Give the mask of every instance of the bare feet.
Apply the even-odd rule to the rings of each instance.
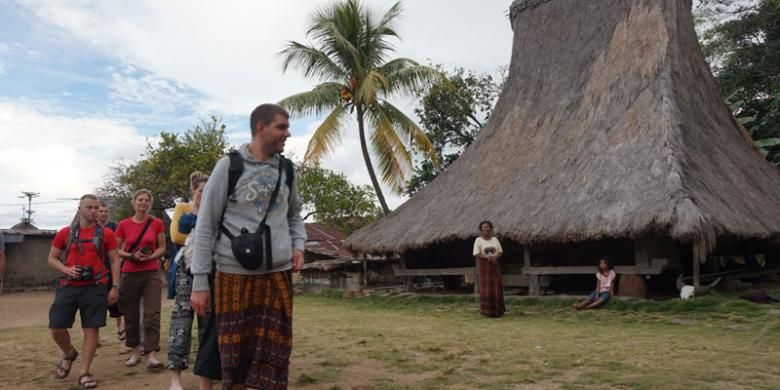
[[[140,355],[139,355],[135,353],[131,353],[131,356],[126,360],[125,365],[128,367],[133,367],[137,365],[140,361],[141,359]]]
[[[169,385],[169,390],[182,390],[184,389],[181,383],[180,382],[174,383],[173,379],[172,382],[170,386]]]
[[[155,352],[150,352],[147,356],[147,370],[152,371],[157,371],[165,369],[165,365],[157,359],[156,354]]]

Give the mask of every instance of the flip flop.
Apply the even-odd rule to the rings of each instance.
[[[58,379],[62,379],[66,378],[71,370],[73,363],[78,356],[78,351],[74,348],[72,348],[72,352],[70,356],[63,357],[60,361],[55,367],[55,377]],[[71,364],[66,368],[63,364],[67,361]],[[59,374],[57,370],[61,370],[63,374]]]
[[[78,385],[83,389],[92,389],[97,387],[97,382],[92,378],[92,374],[88,373],[85,373],[80,376],[78,380]],[[88,378],[85,380],[81,380],[85,378]]]

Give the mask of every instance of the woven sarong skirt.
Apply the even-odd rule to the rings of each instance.
[[[503,284],[501,270],[501,265],[498,263],[494,264],[485,260],[479,259],[479,278],[480,308],[481,314],[490,317],[499,317],[503,315],[505,310],[503,291]]]
[[[215,299],[214,306],[216,310],[218,341],[222,370],[222,389],[230,389],[233,385],[242,383],[248,387],[263,389],[287,389],[289,359],[292,347],[292,285],[290,271],[260,275],[242,275],[217,272],[215,279]]]

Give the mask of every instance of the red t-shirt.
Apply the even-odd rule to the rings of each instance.
[[[122,239],[123,243],[121,249],[127,251],[137,241],[146,221],[138,223],[134,221],[131,217],[119,221],[116,231],[116,236]],[[165,230],[163,223],[159,218],[153,217],[146,218],[153,218],[141,241],[132,252],[136,252],[145,247],[152,251],[156,251],[157,247],[157,236]],[[121,272],[135,272],[150,271],[159,269],[159,259],[150,260],[138,262],[125,259]]]
[[[72,242],[65,264],[68,267],[76,265],[81,266],[92,266],[93,274],[104,273],[104,276],[98,282],[103,284],[107,283],[107,278],[110,274],[110,269],[106,267],[99,255],[92,240],[98,225],[96,224],[89,228],[80,228],[78,236],[79,242]],[[109,251],[117,249],[117,242],[114,234],[109,228],[101,227],[103,230],[103,252],[107,257]],[[53,240],[52,246],[61,250],[65,250],[70,232],[70,227],[66,227],[57,232]],[[72,280],[68,283],[75,286],[80,286],[94,284],[96,280],[92,280],[78,281]],[[66,284],[67,279],[63,277],[60,281],[62,284]]]

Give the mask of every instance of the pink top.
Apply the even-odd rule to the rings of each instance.
[[[597,278],[600,283],[599,293],[604,292],[610,292],[613,282],[616,276],[615,270],[610,270],[606,276],[600,271],[595,274]]]

